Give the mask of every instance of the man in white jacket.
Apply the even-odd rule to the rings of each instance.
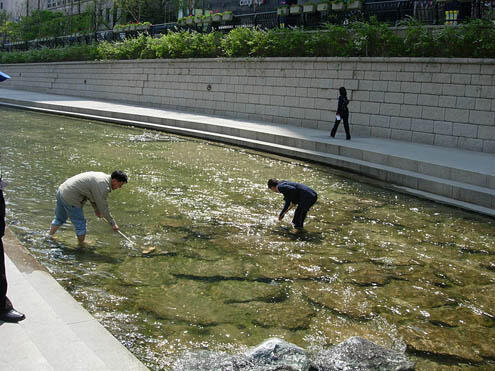
[[[112,227],[114,231],[120,230],[109,210],[107,200],[108,194],[113,190],[120,189],[127,180],[127,175],[121,171],[115,171],[110,175],[100,172],[87,172],[76,175],[68,179],[60,185],[57,191],[57,202],[55,210],[55,217],[51,224],[49,235],[53,236],[60,226],[66,222],[68,218],[72,221],[79,244],[84,244],[86,233],[86,220],[83,213],[83,207],[85,202],[89,200],[94,209],[96,216],[105,218]]]

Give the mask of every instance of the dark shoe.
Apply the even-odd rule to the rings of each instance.
[[[346,136],[346,140],[351,140],[351,137],[349,135],[347,138]]]
[[[25,315],[13,309],[10,310],[5,312],[0,315],[0,321],[14,323],[16,323],[25,319]]]

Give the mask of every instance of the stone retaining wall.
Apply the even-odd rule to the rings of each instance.
[[[346,58],[267,58],[263,59],[205,59],[81,62],[3,65],[1,69],[13,77],[1,87],[125,102],[246,119],[266,121],[329,130],[334,120],[339,86],[346,86],[350,97],[351,129],[354,136],[374,136],[486,152],[495,153],[495,59]]]

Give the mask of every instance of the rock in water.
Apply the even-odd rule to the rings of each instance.
[[[313,360],[312,365],[317,371],[383,371],[405,371],[414,370],[415,364],[409,360],[404,354],[380,346],[360,337],[352,337],[333,347],[318,353]]]
[[[292,371],[308,371],[310,366],[310,361],[302,348],[278,338],[270,338],[258,346],[246,352],[245,355],[255,366],[254,370],[273,371],[277,370]]]

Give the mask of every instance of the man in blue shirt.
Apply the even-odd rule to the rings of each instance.
[[[304,184],[286,181],[280,181],[276,179],[268,179],[268,188],[274,192],[283,194],[285,203],[279,217],[280,222],[283,219],[286,213],[293,205],[297,205],[292,222],[295,228],[302,230],[307,213],[317,200],[317,193],[312,189]]]

